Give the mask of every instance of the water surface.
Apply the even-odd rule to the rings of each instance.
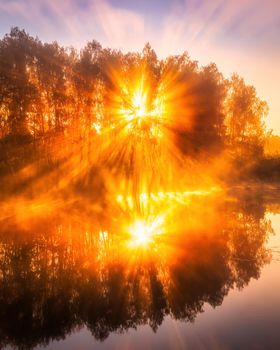
[[[0,345],[5,348],[74,349],[278,349],[280,342],[280,202],[277,190],[263,192],[248,190],[244,191],[235,190],[228,196],[194,194],[184,198],[176,196],[162,197],[163,204],[154,199],[145,223],[149,237],[144,243],[130,231],[135,227],[135,219],[122,202],[109,218],[104,211],[97,216],[85,211],[69,208],[54,213],[19,220],[16,216],[2,221],[0,239]]]

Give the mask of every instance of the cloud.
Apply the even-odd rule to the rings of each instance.
[[[101,41],[107,45],[119,46],[130,45],[135,45],[135,38],[140,38],[145,30],[144,18],[140,15],[130,10],[114,7],[106,1],[99,0],[80,2],[82,1],[68,0],[61,1],[51,0],[12,0],[10,1],[0,0],[0,9],[1,17],[8,17],[10,26],[17,25],[18,22],[25,23],[24,28],[31,31],[32,34],[36,34],[49,40],[57,40],[64,43],[82,47],[87,40],[96,39]],[[4,28],[6,33],[11,28]]]
[[[276,39],[280,45],[280,4],[278,0],[269,0],[265,1],[255,0],[237,0],[233,1],[215,0],[207,0],[201,1],[187,0],[184,2],[176,2],[170,14],[164,19],[163,28],[163,37],[174,49],[180,47],[183,42],[192,46],[212,44],[218,44],[221,46],[239,47],[243,45],[247,47],[261,47],[275,44]]]
[[[141,38],[145,31],[145,27],[144,18],[140,15],[130,10],[117,8],[112,7],[109,3],[103,1],[99,1],[94,4],[93,12],[96,14],[96,18],[100,24],[106,36],[106,40],[113,46],[124,46],[124,44],[131,46],[135,46],[135,41],[137,45],[137,38]]]
[[[143,0],[143,8],[145,12],[139,10],[139,3],[134,10],[132,5],[128,10],[126,2],[119,1],[117,6],[107,0],[66,0],[62,1],[50,0],[0,0],[0,18],[7,26],[1,30],[9,31],[9,26],[22,24],[33,34],[37,34],[47,40],[53,39],[81,47],[86,41],[94,38],[109,46],[121,48],[125,50],[138,49],[147,41],[151,41],[163,56],[187,47],[210,45],[237,47],[245,45],[251,47],[267,47],[271,44],[280,43],[280,4],[278,0],[237,0],[233,1],[217,0],[184,0],[170,1],[171,5],[166,7],[166,12],[161,7],[157,12],[156,8]]]
[[[219,0],[207,0],[201,1],[187,0],[182,2],[176,1],[171,12],[164,18],[161,29],[161,41],[157,51],[163,57],[171,54],[179,54],[186,50],[190,53],[191,57],[197,59],[200,64],[215,62],[220,70],[228,77],[233,72],[238,72],[250,84],[255,86],[260,97],[268,101],[270,108],[270,114],[267,125],[280,134],[280,125],[279,121],[280,111],[280,103],[277,97],[280,87],[280,2],[276,0],[237,0],[233,1]]]

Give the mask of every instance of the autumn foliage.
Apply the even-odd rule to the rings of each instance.
[[[97,154],[104,144],[111,167],[122,159],[129,162],[127,152],[133,153],[133,145],[143,142],[153,145],[162,144],[165,148],[165,153],[171,152],[174,157],[198,159],[221,154],[226,151],[234,159],[262,156],[264,143],[267,133],[264,123],[264,118],[268,112],[267,104],[258,98],[254,87],[246,85],[243,79],[235,73],[229,80],[225,79],[214,63],[201,67],[186,54],[159,59],[148,43],[141,53],[125,53],[103,47],[95,41],[91,41],[79,52],[73,48],[65,48],[56,43],[43,43],[37,38],[30,37],[24,30],[13,28],[0,42],[0,145],[1,149],[0,170],[5,173],[15,171],[30,161],[39,161],[53,162],[68,154],[78,144],[80,149],[87,150],[91,163],[93,153]],[[147,152],[142,148],[139,153]]]

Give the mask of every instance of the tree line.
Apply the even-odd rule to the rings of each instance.
[[[167,115],[163,123],[172,142],[183,155],[195,157],[199,154],[211,152],[215,154],[228,149],[234,158],[262,156],[267,132],[263,119],[268,113],[268,105],[259,98],[254,87],[247,85],[242,78],[235,74],[229,79],[225,79],[214,63],[201,67],[186,54],[159,59],[148,43],[141,52],[124,54],[120,51],[104,48],[96,41],[89,42],[80,51],[60,46],[57,42],[44,43],[16,27],[0,41],[0,125],[1,169],[8,167],[8,159],[14,158],[16,163],[21,158],[27,158],[35,152],[37,158],[49,152],[56,147],[60,148],[62,140],[70,144],[75,142],[94,143],[98,135],[109,128],[117,129],[125,125],[120,123],[120,111],[131,107],[127,98],[130,87],[135,85],[139,79],[143,79],[147,90],[145,101],[148,110],[154,108],[159,92],[163,95]]]

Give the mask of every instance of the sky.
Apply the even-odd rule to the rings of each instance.
[[[11,26],[16,26],[27,31],[31,36],[38,36],[41,41],[48,42],[56,41],[65,46],[73,46],[78,49],[84,46],[86,42],[94,39],[100,42],[102,46],[120,49],[125,52],[130,51],[140,51],[148,41],[161,59],[172,54],[180,54],[187,51],[192,59],[197,60],[202,66],[214,61],[226,78],[235,72],[243,77],[248,84],[254,85],[260,98],[268,102],[270,109],[269,115],[266,121],[268,128],[280,136],[280,0],[0,0],[0,38],[10,32]]]

